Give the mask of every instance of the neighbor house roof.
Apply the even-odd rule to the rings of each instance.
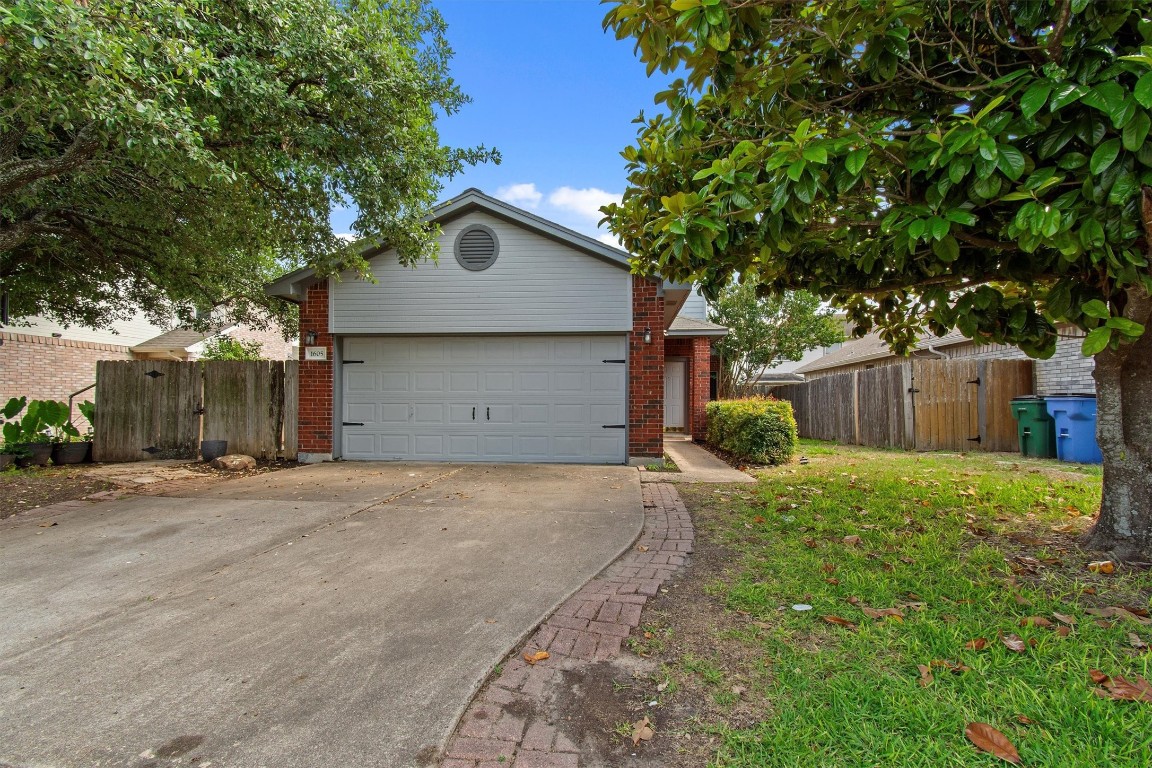
[[[678,316],[673,319],[665,334],[672,337],[681,336],[703,336],[722,337],[730,333],[728,328],[714,323],[689,317]]]
[[[630,269],[628,253],[593,238],[574,231],[485,194],[478,189],[470,188],[458,196],[439,205],[426,217],[426,221],[443,224],[475,211],[480,211],[517,225],[591,256],[624,269]],[[288,274],[266,285],[266,294],[298,302],[303,300],[304,290],[315,278],[315,269],[305,268]],[[391,250],[388,243],[375,244],[366,239],[360,246],[362,255],[369,259]]]
[[[132,352],[160,352],[174,350],[185,350],[217,334],[200,332],[185,328],[179,327],[147,340],[130,348]]]
[[[896,356],[887,343],[881,339],[879,333],[875,332],[858,339],[847,341],[838,349],[797,369],[796,373],[804,374],[878,360]],[[953,331],[941,337],[929,336],[922,337],[912,346],[912,351],[927,351],[931,348],[945,347],[963,343],[971,343],[971,340],[958,331]]]

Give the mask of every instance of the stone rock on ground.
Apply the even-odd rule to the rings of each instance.
[[[231,454],[214,459],[210,462],[210,466],[215,469],[235,472],[256,469],[256,460],[250,456],[239,454]]]

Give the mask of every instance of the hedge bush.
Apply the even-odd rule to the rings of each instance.
[[[792,458],[798,443],[797,427],[790,402],[772,399],[749,398],[746,399],[714,401],[707,404],[706,411],[708,423],[707,438],[709,443],[746,461],[774,465],[786,463]]]

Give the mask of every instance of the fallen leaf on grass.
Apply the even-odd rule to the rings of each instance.
[[[980,750],[991,754],[1009,763],[1019,765],[1021,760],[1017,750],[1008,738],[1000,731],[987,724],[978,722],[972,722],[965,727],[965,736]]]
[[[999,638],[1004,645],[1010,650],[1017,653],[1023,653],[1026,649],[1028,645],[1035,645],[1035,640],[1031,640],[1027,643],[1021,638],[1014,634],[1005,635],[1001,634]]]
[[[861,610],[868,618],[877,619],[888,617],[895,619],[902,622],[904,618],[903,612],[897,608],[874,609],[867,606],[861,606]]]
[[[916,665],[920,673],[920,677],[918,681],[921,687],[926,687],[933,682],[934,678],[928,666],[924,665]]]
[[[820,570],[826,573],[833,573],[836,569],[836,565],[829,563],[825,563],[820,566]]]
[[[1069,626],[1073,626],[1078,622],[1074,616],[1053,612],[1052,616],[1058,621]]]
[[[636,747],[642,740],[647,741],[652,739],[654,735],[654,730],[649,719],[646,715],[642,720],[633,723],[633,728],[632,739]]]
[[[669,681],[665,680],[656,686],[656,690],[659,692],[663,692],[667,689],[669,685]]]
[[[1022,714],[1019,714],[1014,717],[1020,723],[1026,725],[1034,724],[1035,721]]]
[[[848,535],[843,538],[843,543],[850,545],[861,545],[861,540],[860,536],[856,535]]]
[[[967,641],[964,645],[965,649],[976,651],[983,650],[987,645],[987,640],[982,637]]]
[[[1104,698],[1152,703],[1152,685],[1142,677],[1136,675],[1132,682],[1120,676],[1111,677],[1096,669],[1090,669],[1089,676],[1092,682],[1100,686],[1092,690],[1096,695]]]
[[[548,659],[551,655],[546,651],[538,651],[533,654],[524,653],[523,657],[529,665],[534,665],[538,662]]]
[[[1051,621],[1043,617],[1037,616],[1031,616],[1020,620],[1018,625],[1022,627],[1033,626],[1037,626],[1047,628],[1051,628],[1053,625]]]
[[[1059,626],[1055,631],[1058,636],[1063,637],[1068,637],[1071,633],[1071,628],[1067,626]]]
[[[1015,602],[1019,605],[1024,606],[1031,606],[1032,602],[1026,598],[1018,594],[1014,595]]]
[[[822,617],[825,622],[845,627],[853,630],[857,628],[856,624],[844,618],[833,615],[826,615]]]
[[[836,578],[828,578],[824,580],[827,584],[835,586],[840,584],[840,580]]]
[[[849,604],[856,605],[860,602],[859,598],[855,596],[851,596],[845,599]]]
[[[954,674],[958,675],[971,670],[971,667],[959,662],[955,662],[949,659],[942,659],[940,660],[933,660],[931,663],[932,666],[940,667],[946,669]]]
[[[805,537],[807,538],[802,539],[803,544],[810,549],[814,549],[818,547],[816,540],[810,537]]]
[[[1112,574],[1115,569],[1115,564],[1109,560],[1099,561],[1090,562],[1087,566],[1088,570],[1091,572],[1107,574]]]
[[[1135,633],[1128,633],[1128,638],[1132,647],[1137,650],[1146,650],[1149,648],[1148,643],[1143,640]]]
[[[1131,620],[1146,626],[1152,625],[1152,618],[1146,618],[1137,614],[1125,607],[1112,606],[1101,608],[1093,608],[1085,609],[1085,613],[1104,618],[1118,618]]]

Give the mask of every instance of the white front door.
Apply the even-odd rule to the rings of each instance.
[[[343,344],[343,459],[522,462],[622,463],[626,460],[627,343],[625,336],[459,336],[451,337],[349,337]]]
[[[664,393],[665,401],[664,424],[665,428],[683,430],[686,424],[686,360],[665,360],[665,378]]]

